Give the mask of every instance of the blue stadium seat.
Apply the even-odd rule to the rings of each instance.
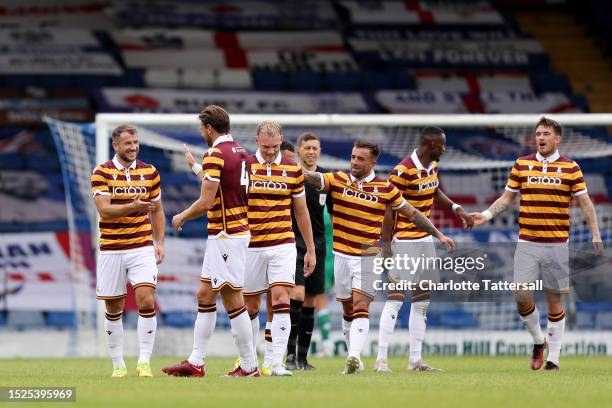
[[[124,311],[123,319],[124,327],[126,328],[133,329],[137,329],[138,313],[137,311],[133,311],[127,312]]]
[[[54,327],[61,328],[68,328],[74,326],[76,322],[75,319],[76,317],[74,312],[70,311],[53,311],[47,313],[47,325]]]
[[[355,91],[364,88],[364,82],[363,78],[359,72],[327,72],[324,77],[324,84],[325,88],[331,91]]]
[[[6,324],[6,320],[5,313],[7,312],[0,312],[0,326],[4,326]]]
[[[302,91],[320,91],[323,87],[323,81],[321,73],[310,71],[298,71],[296,72],[292,72],[288,74],[289,78],[289,85],[291,89]]]
[[[18,170],[22,170],[26,168],[25,165],[26,161],[24,156],[19,154],[9,153],[7,154],[0,154],[0,168],[3,169]]]
[[[439,322],[440,326],[446,327],[450,329],[457,329],[472,328],[477,327],[477,322],[473,314],[465,311],[450,311],[450,312],[441,313]]]
[[[45,327],[46,322],[42,311],[27,311],[16,310],[8,312],[7,321],[7,326],[14,329],[19,330]]]
[[[185,328],[193,326],[195,320],[196,314],[192,311],[174,311],[163,313],[163,317],[165,325],[178,328]]]
[[[257,69],[252,72],[252,77],[254,89],[259,90],[287,90],[289,83],[288,76],[285,72],[267,70],[261,69]]]

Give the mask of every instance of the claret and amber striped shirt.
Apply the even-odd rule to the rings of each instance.
[[[332,222],[333,228],[333,252],[337,255],[353,257],[358,257],[366,255],[375,255],[377,251],[375,248],[381,237],[382,224],[387,206],[389,205],[394,209],[398,209],[405,205],[405,201],[398,189],[388,181],[375,176],[374,172],[362,180],[357,180],[350,174],[343,172],[321,173],[322,190],[328,191],[331,195],[334,209]]]
[[[424,168],[419,159],[415,150],[411,156],[405,158],[394,168],[389,177],[389,181],[395,185],[402,194],[406,201],[429,218],[434,199],[435,193],[439,185],[437,161],[431,162],[428,168]],[[396,240],[416,240],[426,238],[429,234],[420,230],[406,217],[396,211],[395,215],[394,230],[393,235]]]
[[[291,212],[292,208],[292,199],[305,195],[302,167],[292,161],[286,160],[279,154],[273,163],[266,163],[259,150],[256,154],[250,157],[249,170],[249,177],[248,216],[251,233],[250,250],[267,249],[284,245],[295,245],[295,237],[293,232]]]
[[[235,237],[248,236],[249,232],[247,211],[248,165],[249,156],[245,149],[232,139],[231,135],[222,135],[217,138],[210,149],[205,153],[202,164],[204,174],[203,178],[220,184],[212,206],[207,214],[208,222],[208,239],[215,239],[221,237]]]
[[[159,174],[154,166],[138,160],[134,161],[128,168],[124,168],[115,156],[111,161],[106,162],[96,167],[91,177],[92,196],[101,195],[110,195],[112,204],[123,204],[132,202],[136,198],[146,201],[153,201],[161,199],[160,180]],[[124,251],[153,245],[151,225],[148,212],[142,211],[127,216],[114,218],[100,218],[99,226],[100,232],[100,251]]]
[[[556,152],[547,158],[538,153],[518,158],[513,167],[507,183],[506,190],[521,194],[519,212],[519,240],[543,243],[566,243],[569,237],[570,226],[569,207],[573,196],[577,196],[587,192],[587,188],[580,168],[576,162]]]

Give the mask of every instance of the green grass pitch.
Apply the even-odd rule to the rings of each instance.
[[[171,378],[161,372],[161,367],[179,360],[157,358],[153,360],[155,378],[139,378],[134,376],[135,360],[127,361],[130,376],[125,379],[110,379],[111,365],[109,359],[84,359],[0,360],[0,386],[39,387],[75,386],[77,390],[77,403],[52,403],[52,407],[163,407],[170,408],[189,407],[321,407],[465,407],[590,407],[612,406],[612,359],[604,357],[566,357],[561,360],[561,371],[556,373],[534,372],[529,369],[528,357],[428,357],[427,362],[445,370],[440,373],[415,373],[406,371],[406,358],[394,358],[389,361],[393,374],[381,375],[372,372],[373,359],[365,359],[366,372],[351,376],[340,375],[344,362],[343,358],[312,359],[311,363],[319,368],[314,372],[296,372],[293,378],[274,378],[268,377],[243,379],[223,378],[223,373],[232,367],[234,359],[210,358],[207,362],[207,374],[205,378]],[[49,406],[41,403],[0,403],[0,407]]]

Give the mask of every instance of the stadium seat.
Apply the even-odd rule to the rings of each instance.
[[[3,311],[1,312],[0,313],[0,326],[4,326],[6,323],[6,319],[5,314],[7,313]]]
[[[75,322],[75,313],[71,311],[53,311],[47,313],[47,325],[53,327],[62,328],[66,328],[74,326]]]
[[[163,313],[164,325],[177,328],[183,328],[192,327],[195,321],[196,316],[193,311],[172,311]]]
[[[45,319],[42,311],[31,311],[13,310],[8,312],[7,321],[7,326],[13,329],[20,330],[36,328],[40,328],[45,326]]]
[[[473,314],[465,311],[452,311],[440,314],[439,324],[450,329],[456,329],[473,328],[478,326],[477,322]]]
[[[138,316],[138,312],[136,311],[130,311],[128,312],[124,312],[123,319],[124,327],[127,328],[131,329],[135,329],[137,328]]]
[[[288,74],[289,78],[289,85],[291,89],[302,91],[320,91],[323,87],[323,81],[321,73],[310,71],[296,71]]]
[[[261,69],[254,69],[252,74],[254,89],[259,90],[286,90],[289,85],[289,79],[287,74],[283,72]]]

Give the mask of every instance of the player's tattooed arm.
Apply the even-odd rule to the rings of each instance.
[[[312,171],[310,171],[304,168],[302,168],[303,173],[304,177],[304,182],[314,188],[318,190],[320,190],[323,188],[322,183],[322,177],[320,172]]]
[[[419,230],[427,233],[437,238],[442,235],[441,233],[431,222],[425,215],[410,204],[406,202],[403,207],[399,208],[397,211],[401,213],[410,219],[415,225]]]
[[[506,190],[488,209],[482,212],[476,212],[470,213],[474,220],[474,225],[481,225],[485,223],[500,214],[509,209],[513,203],[517,195],[516,192]]]
[[[450,238],[446,236],[436,228],[426,216],[421,212],[408,203],[406,203],[397,210],[411,220],[419,230],[426,232],[439,240],[443,244],[446,246],[449,251],[454,250],[455,246],[454,241]]]

